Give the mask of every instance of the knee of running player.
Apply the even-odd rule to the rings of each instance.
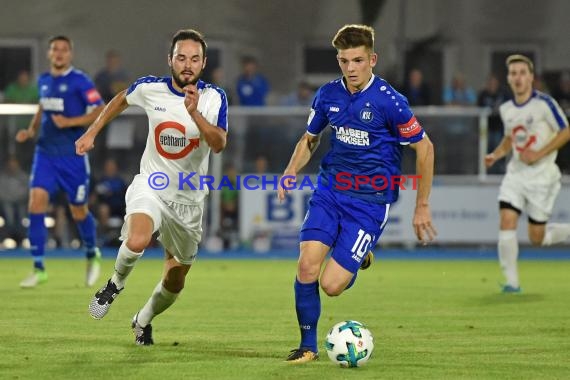
[[[335,278],[331,276],[327,276],[323,275],[320,281],[320,285],[324,292],[329,296],[333,297],[342,294],[348,284],[340,278]]]
[[[143,233],[131,233],[126,241],[127,246],[131,251],[139,253],[146,249],[150,242],[152,235],[148,235]]]
[[[70,205],[70,210],[73,220],[77,222],[81,222],[81,221],[85,220],[89,212],[87,205]]]
[[[316,262],[307,258],[302,256],[299,260],[298,265],[298,280],[302,283],[311,283],[317,281],[320,273],[321,266],[321,262]]]
[[[38,214],[46,212],[49,204],[49,195],[45,190],[41,189],[34,189],[30,192],[30,196],[28,204],[28,211],[33,214]]]

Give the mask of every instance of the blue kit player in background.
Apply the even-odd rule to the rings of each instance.
[[[408,145],[417,152],[416,169],[419,177],[413,225],[417,238],[425,243],[434,239],[436,232],[432,224],[429,202],[433,173],[434,155],[433,145],[409,108],[407,100],[382,79],[372,73],[378,57],[374,52],[374,29],[364,25],[346,25],[338,31],[332,42],[337,51],[337,58],[343,77],[322,86],[317,92],[313,102],[306,132],[298,142],[280,182],[278,196],[282,201],[293,184],[298,172],[307,164],[319,143],[321,133],[328,125],[332,129],[330,150],[322,161],[319,176],[319,185],[311,197],[307,214],[300,232],[300,254],[294,287],[296,310],[301,336],[300,347],[292,350],[286,361],[293,363],[303,363],[318,359],[317,326],[321,310],[319,284],[328,296],[337,296],[354,284],[358,270],[366,265],[369,252],[376,244],[387,222],[390,205],[398,199],[398,187],[384,186],[381,182],[372,184],[372,177],[383,176],[388,180],[400,175],[403,146]],[[321,275],[321,267],[329,251],[333,252]],[[342,185],[335,181],[340,173],[343,177]],[[353,183],[348,187],[347,179],[352,179]]]
[[[27,129],[20,130],[15,137],[18,142],[23,142],[38,135],[32,169],[30,184],[29,217],[29,237],[34,264],[34,271],[19,284],[24,288],[31,288],[48,280],[44,264],[44,249],[47,238],[47,231],[44,221],[50,198],[60,189],[66,192],[70,205],[70,210],[86,249],[87,262],[86,285],[91,287],[98,278],[100,271],[100,252],[96,246],[95,221],[87,206],[90,170],[87,156],[78,156],[75,152],[75,141],[84,133],[84,127],[92,123],[103,109],[103,102],[93,83],[86,74],[72,67],[72,42],[67,36],[56,36],[49,40],[48,59],[50,63],[50,70],[39,77],[38,84],[40,102],[38,110]]]

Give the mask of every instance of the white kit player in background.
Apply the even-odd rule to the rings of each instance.
[[[126,194],[127,209],[122,232],[122,244],[117,255],[114,274],[102,288],[96,293],[89,306],[91,316],[99,320],[107,313],[113,301],[123,289],[127,277],[151,240],[153,233],[159,231],[159,238],[165,250],[164,273],[145,306],[135,314],[132,324],[136,344],[153,345],[151,320],[172,305],[184,286],[185,277],[194,261],[202,233],[202,217],[207,190],[200,189],[196,178],[207,173],[210,149],[217,153],[223,150],[226,144],[227,126],[227,99],[223,90],[199,80],[206,63],[206,44],[201,34],[194,30],[181,30],[174,35],[168,58],[172,76],[161,78],[151,76],[140,78],[126,90],[115,96],[88,130],[76,143],[77,154],[84,154],[93,147],[94,139],[106,124],[117,116],[130,105],[138,105],[146,111],[149,122],[149,131],[145,150],[141,159],[140,174],[136,175]],[[193,185],[179,190],[178,184],[179,173],[196,173]]]
[[[512,157],[507,167],[507,171],[501,185],[499,197],[500,217],[500,226],[498,248],[499,261],[506,281],[502,289],[504,293],[517,293],[521,291],[519,282],[517,265],[518,255],[517,226],[520,214],[525,211],[528,217],[528,232],[530,241],[536,246],[547,246],[570,239],[570,224],[547,223],[551,215],[556,198],[560,190],[561,173],[555,162],[558,150],[570,140],[568,121],[556,101],[549,96],[533,89],[534,65],[529,58],[517,54],[508,57],[506,63],[508,70],[508,82],[514,95],[514,99],[506,102],[499,108],[505,132],[504,138],[494,151],[485,157],[485,163],[488,168],[512,151]]]

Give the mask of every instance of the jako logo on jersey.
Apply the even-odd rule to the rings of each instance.
[[[420,133],[422,129],[421,126],[414,116],[407,123],[398,125],[398,129],[401,136],[407,138],[412,137]]]
[[[331,126],[335,131],[337,140],[338,140],[351,145],[364,146],[369,146],[370,144],[368,132],[360,130],[347,127],[339,127],[332,125]]]
[[[368,123],[372,121],[373,120],[373,116],[372,109],[370,108],[365,108],[360,111],[360,117],[361,121]]]
[[[40,103],[44,111],[52,111],[63,112],[64,110],[64,99],[62,98],[54,98],[46,97],[40,99]]]
[[[338,107],[331,106],[329,109],[330,112],[339,112],[340,110],[340,108]]]
[[[172,121],[167,121],[159,124],[155,129],[155,145],[157,150],[160,155],[168,159],[179,159],[185,157],[193,150],[199,147],[199,138],[186,138],[185,133],[186,129],[183,125]],[[177,136],[166,133],[162,134],[162,131],[173,130],[178,131]],[[178,150],[175,148],[182,148]],[[169,151],[165,150],[166,147]]]
[[[166,108],[165,107],[155,106],[154,109],[155,111],[166,112]]]
[[[512,140],[516,150],[520,152],[526,149],[532,145],[536,142],[536,135],[530,135],[525,127],[521,125],[519,125],[512,129]]]

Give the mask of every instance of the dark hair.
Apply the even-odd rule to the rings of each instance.
[[[249,55],[246,55],[241,57],[241,62],[243,65],[248,64],[256,64],[258,63],[257,59],[253,56]]]
[[[204,36],[199,32],[195,30],[191,29],[183,29],[185,30],[180,30],[175,33],[173,37],[169,54],[172,58],[173,51],[175,46],[178,41],[183,40],[192,40],[200,43],[202,47],[203,54],[203,58],[206,58],[207,45],[204,39]]]
[[[52,36],[48,41],[48,46],[51,46],[52,43],[56,41],[63,41],[67,42],[70,48],[73,49],[73,44],[72,40],[68,37],[63,35],[55,35],[57,36]]]
[[[332,41],[332,45],[338,50],[345,49],[354,48],[362,46],[366,47],[369,51],[374,51],[374,29],[366,25],[353,24],[349,25],[345,25],[337,32]]]
[[[529,69],[530,73],[534,74],[534,65],[532,61],[527,57],[523,55],[519,54],[513,54],[515,55],[511,55],[506,59],[506,63],[507,69],[511,63],[521,62],[527,64],[527,65]]]

